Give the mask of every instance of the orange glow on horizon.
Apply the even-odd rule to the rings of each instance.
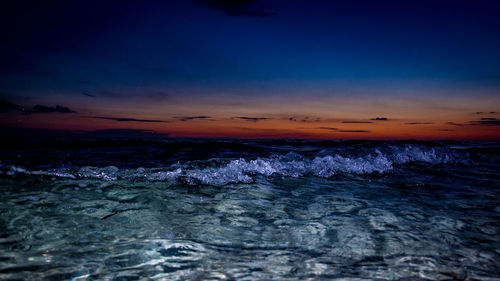
[[[273,115],[267,119],[245,119],[223,116],[182,121],[177,118],[163,118],[164,122],[118,122],[114,120],[95,119],[69,114],[50,114],[28,115],[20,114],[13,118],[0,118],[0,123],[5,126],[70,131],[90,131],[110,129],[123,129],[146,130],[167,134],[171,137],[243,138],[281,138],[304,139],[415,139],[432,140],[441,139],[464,140],[500,140],[500,131],[497,126],[487,125],[472,125],[467,119],[479,119],[475,116],[465,116],[453,119],[449,118],[418,120],[392,119],[384,120],[371,120],[367,118],[350,119],[346,121],[331,116],[311,117],[299,116],[292,120],[286,116]],[[158,116],[141,116],[136,119],[159,119]]]

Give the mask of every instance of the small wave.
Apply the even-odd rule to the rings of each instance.
[[[341,174],[348,174],[363,175],[376,173],[383,174],[392,171],[396,166],[414,162],[433,164],[442,164],[466,161],[464,155],[452,150],[443,147],[435,148],[413,145],[381,147],[367,151],[360,151],[358,156],[335,153],[324,155],[325,151],[311,158],[292,152],[282,155],[274,155],[265,158],[249,159],[242,158],[238,159],[219,159],[218,164],[213,167],[196,167],[193,163],[179,164],[164,168],[154,168],[122,169],[112,166],[102,168],[86,166],[73,171],[69,169],[55,169],[47,171],[30,171],[19,167],[13,166],[8,170],[7,174],[21,173],[78,179],[79,178],[89,178],[110,181],[121,179],[141,179],[151,181],[160,181],[181,180],[191,184],[222,185],[233,183],[252,183],[256,174],[268,177],[273,175],[298,178],[304,176],[312,176],[328,178]]]

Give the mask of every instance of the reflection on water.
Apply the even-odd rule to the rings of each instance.
[[[485,166],[443,161],[435,164],[423,161],[396,166],[388,172],[372,174],[343,173],[325,177],[305,171],[295,176],[282,171],[292,171],[291,165],[278,172],[264,173],[250,167],[251,159],[235,172],[252,179],[211,184],[190,181],[186,174],[204,171],[217,178],[213,173],[227,168],[228,161],[216,162],[211,160],[186,170],[184,165],[169,168],[162,172],[181,170],[183,174],[161,180],[147,178],[159,171],[149,169],[80,168],[66,171],[72,176],[54,174],[53,170],[24,170],[3,169],[0,179],[0,280],[155,280],[378,280],[491,280],[500,277],[500,204],[496,160]],[[283,164],[290,165],[300,163],[295,158]],[[97,176],[80,176],[83,170]],[[278,170],[277,164],[269,160],[272,169]],[[309,161],[301,159],[307,171]]]

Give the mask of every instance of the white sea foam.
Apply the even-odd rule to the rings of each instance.
[[[441,164],[462,161],[463,157],[445,148],[431,148],[414,145],[407,145],[403,146],[391,146],[369,151],[362,151],[357,155],[344,155],[332,153],[325,155],[320,153],[317,157],[309,158],[293,152],[283,155],[274,155],[265,158],[249,159],[244,158],[229,160],[219,159],[221,163],[213,167],[200,168],[190,164],[177,164],[163,169],[155,168],[122,169],[112,166],[100,168],[86,166],[72,172],[65,169],[58,169],[47,171],[30,171],[19,167],[11,166],[9,174],[23,173],[73,178],[90,178],[111,181],[119,179],[142,179],[152,181],[166,181],[182,179],[191,184],[223,185],[233,183],[252,183],[256,175],[267,176],[280,176],[291,177],[314,176],[326,178],[341,174],[354,174],[361,175],[377,173],[382,174],[392,171],[396,166],[414,162],[433,164]]]

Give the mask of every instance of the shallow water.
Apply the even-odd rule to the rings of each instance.
[[[56,140],[36,139],[3,148],[0,181],[0,280],[319,280],[500,280],[500,175],[500,145],[496,143],[424,142],[221,140],[174,140],[72,139]]]

